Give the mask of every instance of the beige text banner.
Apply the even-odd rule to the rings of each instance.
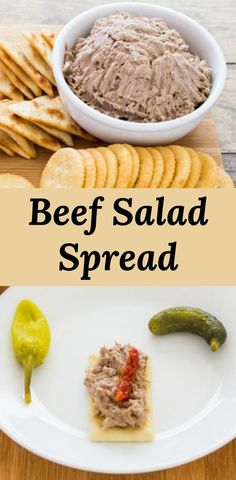
[[[110,285],[236,285],[236,190],[174,190],[134,189],[90,190],[2,190],[0,192],[0,285],[87,285],[91,284]]]

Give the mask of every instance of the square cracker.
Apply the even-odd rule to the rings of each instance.
[[[152,425],[152,405],[151,382],[151,373],[150,356],[148,359],[145,374],[145,389],[146,411],[146,420],[143,426],[139,428],[125,427],[113,427],[109,429],[102,429],[102,419],[98,417],[96,407],[90,395],[88,400],[89,410],[90,432],[90,440],[96,442],[149,442],[153,440],[154,436]],[[93,369],[98,361],[98,356],[92,354],[89,358],[89,369]]]

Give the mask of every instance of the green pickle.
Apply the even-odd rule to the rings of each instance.
[[[217,351],[225,342],[227,335],[224,325],[213,315],[197,308],[185,307],[174,307],[162,311],[153,316],[149,321],[148,326],[151,332],[156,335],[163,335],[174,332],[187,332],[199,335],[207,342],[213,352]]]
[[[30,388],[32,372],[33,368],[41,364],[47,355],[50,347],[50,331],[47,319],[45,317],[36,304],[29,300],[22,300],[17,306],[13,321],[11,332],[13,347],[17,360],[24,368],[25,381],[24,385],[25,391],[25,404],[31,404],[31,393]]]

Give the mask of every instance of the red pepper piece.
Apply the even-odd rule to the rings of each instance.
[[[115,397],[115,401],[124,401],[129,399],[132,392],[132,383],[137,371],[140,366],[139,359],[139,353],[136,348],[132,347],[129,353],[127,361],[121,373],[118,388]]]

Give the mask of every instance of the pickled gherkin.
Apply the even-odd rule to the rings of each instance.
[[[149,321],[148,326],[151,332],[156,335],[163,335],[174,332],[187,332],[199,335],[208,343],[212,351],[217,351],[225,342],[227,335],[224,325],[213,315],[198,308],[184,307],[173,307],[162,311],[153,316]]]

